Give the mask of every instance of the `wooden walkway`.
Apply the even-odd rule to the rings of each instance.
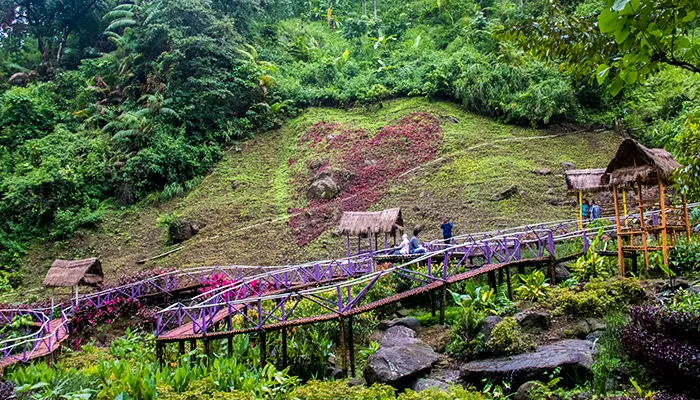
[[[504,268],[547,263],[552,262],[548,256],[543,258],[527,259],[497,264],[489,264],[474,268],[466,272],[452,276],[445,281],[437,280],[426,285],[405,291],[352,309],[344,313],[330,313],[272,323],[264,326],[262,330],[270,331],[334,320],[364,313],[386,305],[400,301],[407,298],[434,290],[455,283]],[[192,326],[190,324],[188,333],[183,332],[176,336],[174,330],[170,331],[165,335],[158,336],[157,341],[161,343],[170,343],[188,340],[215,339],[222,339],[242,334],[262,331],[255,327],[248,327],[225,331],[212,332],[206,334],[192,333]],[[224,308],[222,320],[228,313]]]
[[[49,355],[60,348],[62,343],[70,336],[66,328],[69,321],[64,322],[61,318],[60,318],[49,321],[49,334],[48,334],[42,338],[37,338],[40,342],[33,351],[22,352],[22,353],[16,355],[12,355],[0,360],[0,371],[9,366],[19,362],[23,362]]]

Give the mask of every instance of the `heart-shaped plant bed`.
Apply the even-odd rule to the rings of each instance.
[[[395,123],[384,127],[373,137],[366,131],[335,123],[318,122],[311,126],[298,141],[293,156],[289,161],[289,182],[296,194],[295,207],[290,209],[290,225],[297,241],[302,246],[319,236],[325,230],[336,224],[344,211],[364,211],[385,194],[388,182],[404,173],[434,158],[441,147],[442,135],[439,121],[428,113],[413,113],[405,116]]]

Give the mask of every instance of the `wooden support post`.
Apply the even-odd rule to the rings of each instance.
[[[623,248],[623,240],[621,232],[622,228],[621,228],[619,208],[618,193],[618,189],[617,185],[613,185],[613,195],[615,211],[616,227],[617,236],[618,258],[618,268],[620,277],[625,275],[624,259]]]
[[[638,189],[639,216],[640,214],[640,226],[642,233],[642,242],[644,263],[645,269],[645,273],[648,273],[649,265],[649,259],[647,239],[647,235],[644,217],[644,212],[643,197],[642,186],[641,182],[638,182],[637,191]]]
[[[211,351],[210,340],[206,338],[204,338],[203,343],[204,349],[204,353],[206,356],[206,362],[209,363],[210,361]]]
[[[552,285],[556,284],[556,279],[555,266],[556,260],[554,256],[551,256],[550,259],[548,267],[549,276],[550,280],[550,284]]]
[[[579,194],[578,198],[579,198],[577,211],[578,215],[577,220],[578,218],[578,222],[579,230],[583,230],[583,222],[582,207],[583,205],[582,192],[583,191],[579,190]]]
[[[163,351],[163,343],[161,342],[157,342],[156,345],[156,357],[161,367],[163,367],[165,364],[164,356]]]
[[[351,376],[356,378],[355,363],[354,341],[353,332],[353,316],[351,315],[348,319],[348,342],[349,346],[350,368]]]
[[[636,251],[635,251],[631,253],[632,255],[632,270],[634,274],[639,274],[638,268],[637,253]]]
[[[433,291],[429,291],[428,293],[431,312],[432,317],[435,317],[436,315],[436,310],[434,298],[433,293]]]
[[[511,271],[510,267],[505,267],[506,273],[506,279],[508,292],[508,296],[511,301],[513,300],[513,291],[512,282]]]
[[[689,217],[689,213],[687,205],[687,198],[685,193],[683,193],[682,196],[682,209],[684,222],[686,230],[686,235],[689,240],[691,236],[691,226]]]
[[[351,249],[349,233],[346,233],[346,241],[347,257],[349,258],[351,255]]]
[[[628,220],[627,218],[628,214],[627,207],[626,192],[627,190],[623,186],[622,191],[623,213],[623,217],[625,218],[625,227],[628,227]]]
[[[662,252],[663,256],[663,260],[665,267],[669,268],[669,253],[668,248],[667,225],[666,215],[665,194],[665,190],[664,185],[660,177],[658,179],[660,208],[661,216]]]
[[[440,325],[444,325],[445,321],[445,317],[446,297],[446,290],[447,286],[444,282],[441,288],[441,295],[440,308],[439,323]]]
[[[487,274],[488,284],[492,290],[493,289],[495,291],[497,290],[496,277],[495,271],[488,271]]]
[[[285,369],[288,365],[288,352],[287,335],[287,331],[286,327],[283,327],[281,331],[282,339],[282,365]]]
[[[180,356],[184,354],[185,352],[185,342],[181,340],[181,341],[178,342],[178,346],[179,354]]]
[[[259,337],[260,360],[260,366],[263,367],[266,365],[266,358],[267,354],[266,343],[266,333],[264,330],[260,330],[258,335]]]
[[[358,247],[357,252],[359,253],[361,249],[361,235],[362,234],[358,235]]]
[[[341,356],[341,368],[343,376],[346,377],[348,368],[347,351],[345,333],[345,326],[343,318],[339,316],[339,340]]]
[[[232,358],[234,350],[233,349],[233,336],[229,336],[227,339],[228,354],[230,358],[231,356]]]
[[[499,286],[503,284],[504,280],[504,272],[502,268],[499,268],[498,271],[498,284]]]

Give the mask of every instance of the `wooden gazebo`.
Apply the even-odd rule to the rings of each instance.
[[[645,267],[649,265],[648,251],[662,251],[664,265],[668,267],[669,259],[669,248],[674,245],[679,232],[683,232],[690,237],[690,226],[686,198],[682,194],[682,204],[675,206],[668,204],[665,194],[665,188],[670,182],[671,175],[681,165],[664,149],[650,149],[632,139],[626,139],[620,146],[615,156],[611,161],[602,176],[602,183],[611,186],[614,198],[618,248],[618,267],[621,275],[625,274],[624,257],[624,251],[643,251]],[[622,226],[619,206],[618,191],[636,187],[637,191],[640,215],[638,227]],[[661,221],[657,224],[647,224],[643,216],[645,208],[651,208],[656,204],[644,204],[642,193],[643,186],[658,186],[658,208]],[[649,246],[647,238],[651,234],[657,234],[661,245]],[[669,224],[669,215],[675,211],[680,211],[680,215]],[[637,238],[641,243],[636,242]]]
[[[339,226],[340,233],[346,235],[347,251],[349,257],[351,254],[350,236],[358,236],[358,252],[361,251],[361,237],[368,237],[370,253],[374,251],[378,248],[378,238],[380,234],[384,234],[384,248],[389,248],[389,236],[393,237],[393,246],[396,246],[396,241],[397,231],[403,234],[403,220],[400,208],[393,208],[380,211],[372,212],[344,212],[340,219]],[[374,235],[374,244],[371,242]]]
[[[565,176],[568,192],[577,194],[577,218],[579,222],[579,229],[583,229],[583,219],[581,210],[583,205],[583,193],[593,193],[608,190],[608,187],[602,183],[606,168],[598,168],[596,169],[576,169],[565,171]]]
[[[96,258],[89,258],[80,260],[64,260],[58,259],[53,262],[44,280],[44,286],[52,288],[52,308],[53,306],[53,290],[57,287],[71,287],[74,292],[77,305],[79,292],[78,286],[95,286],[103,282],[104,276],[102,269],[101,262]]]

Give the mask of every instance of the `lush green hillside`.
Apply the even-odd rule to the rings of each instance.
[[[108,281],[113,281],[121,274],[141,268],[236,264],[282,264],[331,257],[344,254],[344,240],[334,235],[332,228],[304,247],[299,247],[290,227],[288,209],[295,205],[296,193],[289,183],[289,159],[296,156],[296,141],[310,126],[320,121],[339,123],[344,126],[375,132],[411,113],[426,112],[438,119],[444,136],[437,157],[391,181],[386,191],[370,209],[402,207],[407,226],[422,225],[426,227],[426,238],[438,237],[438,220],[443,216],[453,217],[457,234],[538,221],[573,217],[575,212],[571,204],[551,205],[567,199],[560,162],[572,162],[583,168],[604,165],[614,152],[621,139],[611,132],[568,131],[559,129],[537,130],[500,124],[486,118],[468,113],[452,103],[413,98],[388,101],[366,108],[360,107],[347,110],[331,108],[312,108],[275,131],[233,146],[196,188],[164,203],[142,203],[122,209],[113,208],[106,211],[104,220],[96,230],[83,230],[68,242],[35,242],[23,263],[30,276],[40,278],[54,257],[79,257],[94,255],[102,259]],[[173,213],[203,226],[200,233],[185,243],[184,249],[141,267],[136,261],[168,251],[163,230],[155,226],[158,215]],[[517,186],[519,194],[507,200],[492,201],[491,196],[512,185]],[[534,174],[542,168],[552,169],[552,175]]]

